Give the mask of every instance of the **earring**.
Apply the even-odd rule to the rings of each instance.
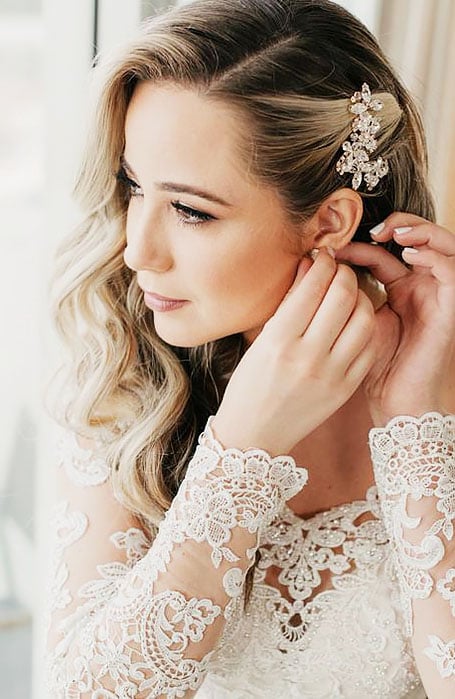
[[[317,248],[313,248],[308,253],[310,257],[314,260],[315,260],[321,249]],[[325,246],[325,249],[329,255],[335,259],[335,250],[329,246]]]

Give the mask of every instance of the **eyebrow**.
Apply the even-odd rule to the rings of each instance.
[[[191,194],[198,197],[208,200],[226,207],[231,207],[232,205],[220,197],[203,189],[189,185],[172,182],[155,182],[155,187],[162,191]],[[122,154],[120,160],[121,164],[133,177],[137,177],[134,172],[134,171]]]

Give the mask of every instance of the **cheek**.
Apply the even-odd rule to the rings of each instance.
[[[266,320],[273,314],[293,283],[300,259],[297,255],[275,250],[259,250],[257,245],[255,248],[229,258],[225,257],[223,263],[211,265],[204,275],[207,285],[211,290],[210,306],[219,306],[219,311],[223,316],[234,314],[240,318],[251,319],[257,321]]]
[[[254,310],[258,314],[260,321],[265,322],[274,314],[284,297],[291,287],[295,278],[300,258],[294,259],[274,260],[271,265],[261,271],[257,270],[254,283],[253,292],[251,299],[254,306]]]

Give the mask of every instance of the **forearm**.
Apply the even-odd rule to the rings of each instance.
[[[94,690],[109,690],[114,697],[134,687],[136,697],[190,697],[202,681],[212,654],[222,634],[231,606],[241,594],[246,573],[253,561],[261,528],[274,517],[282,503],[300,490],[306,484],[306,469],[298,469],[290,457],[270,458],[265,452],[224,450],[207,428],[201,439],[178,493],[160,526],[155,541],[147,553],[123,578],[114,594],[93,613],[86,615],[82,624],[75,623],[49,658],[52,692],[70,691],[77,697],[89,697]]]

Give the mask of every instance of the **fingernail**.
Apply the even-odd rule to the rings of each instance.
[[[404,234],[412,230],[412,227],[399,227],[394,229],[395,233],[398,235]]]
[[[332,248],[327,246],[326,249],[329,255],[333,257],[335,260],[335,250]]]
[[[419,251],[417,249],[408,247],[405,247],[402,252],[402,253],[417,254]]]
[[[370,234],[374,236],[379,234],[384,228],[386,223],[382,222],[378,224],[371,229],[369,230]]]
[[[314,261],[319,253],[319,249],[317,248],[313,248],[315,249],[311,249],[308,254]]]

